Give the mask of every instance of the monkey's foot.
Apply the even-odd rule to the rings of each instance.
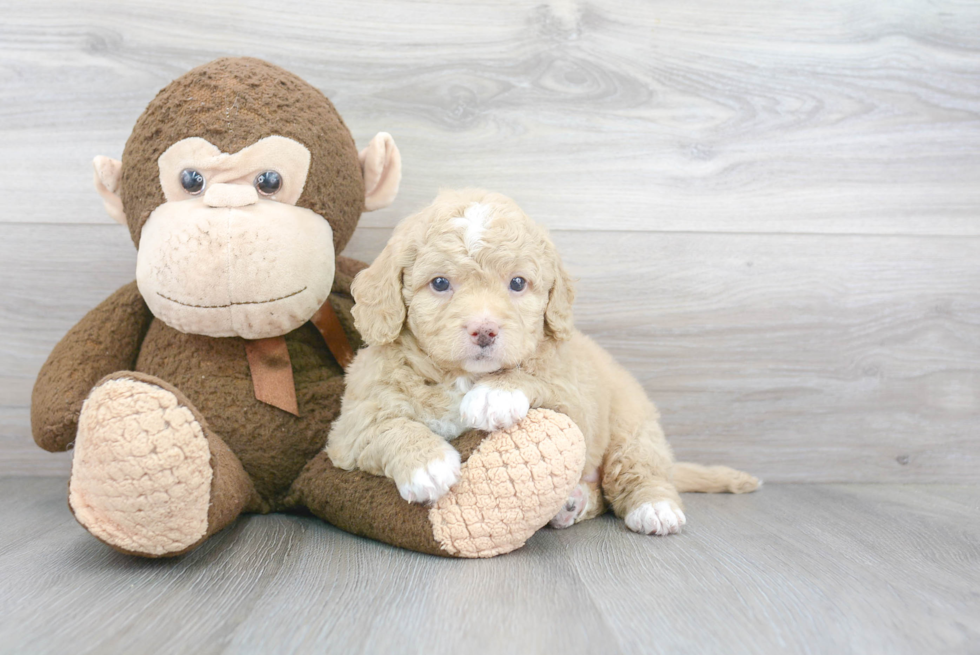
[[[488,557],[509,552],[523,545],[528,538],[545,525],[560,511],[579,480],[585,460],[585,444],[583,434],[566,415],[539,409],[528,412],[526,418],[511,427],[487,435],[462,466],[459,482],[428,511],[434,537],[444,551],[454,556],[471,558]]]
[[[183,404],[174,393],[154,384],[122,375],[104,381],[92,390],[81,410],[69,489],[69,504],[77,520],[95,537],[120,551],[146,556],[174,555],[188,550],[204,539],[208,529],[208,515],[213,473],[210,461],[211,455],[203,427],[191,409]]]

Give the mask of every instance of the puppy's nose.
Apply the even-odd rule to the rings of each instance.
[[[499,327],[496,323],[490,322],[483,322],[477,325],[468,326],[468,331],[472,342],[482,348],[485,348],[493,344],[499,333]]]

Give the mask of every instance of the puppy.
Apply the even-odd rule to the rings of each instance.
[[[583,432],[588,447],[583,479],[551,525],[563,527],[606,511],[606,503],[635,532],[663,535],[678,532],[685,522],[679,491],[749,491],[759,486],[755,478],[729,468],[676,464],[658,421],[659,414],[638,382],[593,341],[574,329],[572,318],[573,284],[545,230],[531,221],[512,200],[491,192],[467,190],[441,193],[431,205],[400,223],[378,259],[355,278],[352,287],[356,325],[369,347],[361,350],[348,370],[341,414],[329,435],[327,451],[335,466],[389,476],[407,502],[430,503],[444,495],[459,478],[461,457],[449,442],[471,427],[493,432],[519,422],[533,406],[566,413]]]

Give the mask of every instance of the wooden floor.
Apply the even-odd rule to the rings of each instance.
[[[976,653],[980,645],[980,488],[967,486],[919,485],[771,485],[748,497],[688,495],[689,526],[681,536],[662,538],[634,536],[611,515],[564,531],[542,530],[520,551],[491,560],[461,561],[423,556],[354,537],[309,517],[278,515],[246,517],[187,557],[173,560],[143,560],[118,554],[87,535],[67,510],[63,478],[0,478],[0,651],[15,653],[210,653],[214,652],[493,653]]]

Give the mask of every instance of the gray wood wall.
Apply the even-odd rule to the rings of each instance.
[[[979,481],[980,457],[980,2],[946,0],[701,1],[317,2],[186,2],[1,2],[0,25],[0,474],[65,474],[70,459],[37,450],[29,434],[29,400],[35,374],[53,345],[89,308],[133,277],[135,254],[125,230],[108,220],[91,185],[90,161],[97,153],[118,157],[134,120],[161,86],[195,65],[226,54],[264,57],[303,76],[334,100],[361,146],[380,129],[394,134],[406,166],[402,193],[392,208],[365,216],[347,254],[371,261],[396,222],[446,187],[483,186],[511,195],[550,229],[579,283],[578,322],[636,373],[662,410],[666,429],[680,457],[742,466],[771,481]]]

